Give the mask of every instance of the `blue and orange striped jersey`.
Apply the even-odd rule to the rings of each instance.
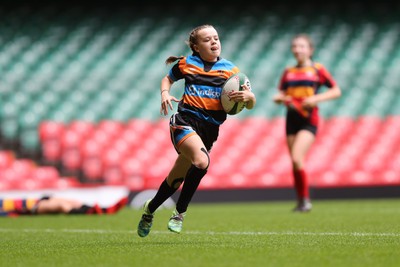
[[[200,119],[207,121],[213,124],[220,125],[226,120],[227,115],[222,107],[220,98],[221,98],[222,87],[225,81],[232,75],[239,72],[239,69],[231,62],[225,59],[221,58],[216,62],[204,62],[198,55],[194,54],[179,60],[171,69],[168,75],[171,80],[175,82],[181,79],[185,79],[185,86],[183,96],[178,106],[178,112],[189,113]]]
[[[317,94],[321,86],[325,86],[329,88],[336,86],[336,82],[331,75],[324,66],[320,63],[315,63],[311,66],[301,67],[295,66],[286,68],[280,80],[279,89],[283,91],[287,95],[292,97],[296,99],[303,99],[310,96]]]

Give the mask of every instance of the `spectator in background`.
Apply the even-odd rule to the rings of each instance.
[[[306,212],[311,211],[312,207],[310,199],[309,187],[307,174],[305,166],[305,158],[315,139],[318,127],[319,114],[317,104],[324,101],[332,100],[341,96],[341,90],[334,79],[325,67],[320,63],[313,61],[312,57],[314,50],[313,42],[309,36],[305,34],[299,34],[292,39],[291,48],[293,54],[297,62],[295,66],[288,67],[284,70],[279,83],[279,92],[272,98],[275,103],[282,104],[287,107],[286,118],[286,137],[292,163],[294,182],[298,201],[294,211],[299,212]],[[324,92],[319,92],[320,86],[325,86],[331,89]]]
[[[41,198],[9,199],[0,199],[0,215],[5,216],[31,215],[50,214],[113,214],[117,212],[122,208],[126,206],[128,199],[127,197],[121,198],[118,202],[111,206],[107,207],[101,207],[97,204],[90,206],[86,205],[80,201],[66,198],[48,196],[44,196]]]

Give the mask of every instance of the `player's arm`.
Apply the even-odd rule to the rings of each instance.
[[[279,104],[284,104],[288,102],[290,102],[291,98],[291,97],[284,94],[283,91],[279,91],[276,95],[274,95],[272,100],[276,103]]]
[[[340,86],[335,86],[322,93],[318,94],[317,94],[306,99],[305,101],[310,99],[316,104],[320,102],[326,101],[330,100],[335,99],[341,96],[341,89],[338,87]]]
[[[322,81],[322,85],[323,84],[329,88],[330,89],[322,93],[316,94],[305,99],[302,104],[303,107],[313,107],[317,105],[318,103],[335,99],[340,97],[341,95],[341,90],[332,76],[325,67],[321,66],[319,70]]]
[[[286,95],[284,92],[286,77],[287,69],[285,69],[280,79],[278,87],[278,93],[273,96],[272,100],[277,104],[285,104],[291,101],[291,96]]]
[[[317,94],[313,96],[311,96],[307,98],[302,102],[302,106],[306,108],[311,107],[315,107],[318,103],[330,100],[335,99],[341,96],[341,89],[337,86],[335,86],[322,93]]]

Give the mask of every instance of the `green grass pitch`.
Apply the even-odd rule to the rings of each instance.
[[[218,266],[237,267],[258,266],[400,266],[400,199],[314,201],[314,210],[307,214],[292,213],[293,202],[220,203],[216,204],[192,204],[185,219],[183,233],[177,234],[168,232],[166,225],[172,211],[164,209],[157,211],[152,231],[146,238],[139,238],[136,233],[136,227],[142,211],[126,208],[114,215],[87,216],[77,215],[47,215],[11,218],[0,217],[0,266],[72,266],[76,267],[91,266],[149,266],[153,267],[172,266],[209,267]]]

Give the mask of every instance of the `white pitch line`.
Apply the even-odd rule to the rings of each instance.
[[[400,233],[391,233],[385,232],[381,233],[359,232],[290,232],[266,232],[232,231],[226,232],[204,231],[185,231],[181,234],[194,235],[217,235],[258,236],[274,236],[272,235],[293,236],[344,236],[373,237],[400,237]],[[7,232],[25,232],[38,233],[42,232],[49,233],[76,233],[99,234],[136,234],[136,231],[132,230],[117,230],[95,229],[20,229],[0,228],[0,232],[6,233]],[[151,234],[156,234],[160,235],[167,234],[172,234],[168,231],[158,231],[156,230],[151,232]]]

